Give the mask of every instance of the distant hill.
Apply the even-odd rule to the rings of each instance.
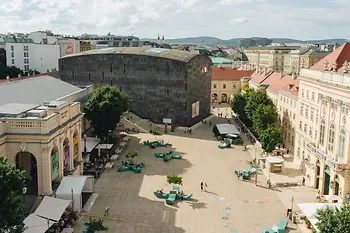
[[[165,42],[169,44],[195,44],[200,45],[202,44],[207,46],[222,45],[237,47],[240,43],[240,40],[245,38],[235,38],[227,40],[223,40],[219,38],[206,36],[205,36],[200,37],[179,38],[175,39],[166,39]],[[324,44],[331,43],[336,42],[334,43],[342,44],[349,40],[336,38],[335,39],[313,40],[299,40],[287,38],[268,38],[271,39],[273,43],[281,43],[285,44],[289,43],[312,44]],[[145,41],[149,41],[156,42],[157,40],[158,39],[144,38],[141,40]]]

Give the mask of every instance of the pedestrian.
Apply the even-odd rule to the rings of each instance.
[[[130,115],[130,120],[132,120],[132,115]]]
[[[319,189],[316,195],[316,201],[314,202],[320,202],[321,200],[321,196],[320,191]]]
[[[201,191],[203,191],[203,182],[201,182]]]
[[[190,127],[189,129],[189,134],[193,133],[192,132],[192,129]]]
[[[205,183],[205,190],[206,192],[208,187],[206,181]]]
[[[211,121],[209,121],[209,127],[211,127]]]
[[[305,177],[303,177],[302,180],[302,186],[305,186]]]
[[[109,212],[109,207],[110,206],[106,205],[104,211],[104,216],[108,216]]]

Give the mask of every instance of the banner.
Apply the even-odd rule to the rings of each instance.
[[[59,173],[59,154],[60,153],[56,152],[55,153],[51,155],[51,167],[52,165],[51,171],[52,169],[51,174],[52,177],[51,178],[52,181],[56,179],[58,177]]]
[[[64,168],[67,170],[71,169],[70,168],[70,155],[69,150],[70,148],[68,144],[64,146],[64,156],[65,154],[64,161]]]
[[[196,105],[194,102],[192,105],[192,118],[196,117]]]
[[[199,101],[198,101],[194,104],[196,104],[196,116],[200,115],[199,114]]]

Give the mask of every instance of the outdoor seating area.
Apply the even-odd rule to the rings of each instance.
[[[238,180],[241,176],[243,180],[248,180],[252,177],[250,176],[256,175],[257,171],[257,169],[255,168],[253,168],[249,170],[241,170],[243,171],[234,170],[234,172],[237,176],[238,178]]]
[[[144,141],[143,144],[146,146],[148,146],[153,149],[159,147],[166,147],[171,146],[173,145],[169,143],[165,143],[163,140],[157,141],[158,140],[152,141],[146,140],[148,141]]]
[[[174,186],[172,191],[170,191],[166,193],[164,193],[162,189],[154,191],[155,196],[158,198],[162,199],[166,199],[166,203],[169,205],[171,205],[173,204],[175,200],[189,200],[191,199],[193,194],[192,193],[188,194],[184,194],[184,192],[182,191],[180,191],[180,187],[176,186]]]
[[[154,153],[155,157],[158,158],[162,158],[164,162],[167,162],[171,160],[172,159],[182,159],[182,156],[180,155],[175,155],[175,153],[172,149],[171,151],[164,153],[158,152]]]
[[[126,161],[122,161],[122,166],[118,166],[117,170],[118,172],[122,172],[131,170],[135,172],[136,173],[140,173],[142,170],[144,166],[144,163],[139,163],[135,162],[132,160],[128,160]]]
[[[264,229],[263,227],[262,232],[263,233],[285,233],[287,232],[286,229],[288,225],[288,220],[281,219],[279,223],[275,225],[271,226],[273,227],[269,229]]]

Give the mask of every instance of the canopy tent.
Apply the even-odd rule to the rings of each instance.
[[[305,216],[310,222],[317,232],[319,232],[316,226],[316,225],[318,221],[316,217],[317,211],[317,209],[320,209],[328,207],[333,208],[340,208],[341,205],[337,203],[302,203],[297,205],[299,206],[299,207]]]
[[[86,148],[86,152],[89,153],[94,149],[95,149],[98,144],[99,144],[101,140],[99,138],[91,137],[86,137]],[[84,141],[85,139],[82,139],[82,150],[83,152],[85,148],[84,147],[85,142]]]
[[[96,147],[99,149],[105,149],[109,150],[115,145],[111,144],[100,144]]]
[[[88,192],[93,193],[93,185],[94,183],[93,176],[67,176],[62,179],[62,180],[56,192],[56,197],[61,199],[68,200],[73,200],[73,203],[74,211],[78,211],[80,213],[82,209],[82,193],[84,192]]]
[[[236,127],[234,125],[230,124],[217,124],[216,126],[220,134],[223,135],[228,134],[232,134],[239,135],[240,133]]]
[[[45,196],[42,201],[41,203],[34,213],[35,215],[48,219],[56,221],[59,221],[63,213],[70,204],[71,203],[70,199],[69,201],[51,197]]]
[[[335,195],[324,195],[324,197],[326,200],[331,202],[332,201],[336,201],[340,202],[341,200],[341,198],[339,196]]]
[[[26,229],[24,232],[25,233],[44,233],[56,222],[45,219],[34,214],[30,214],[24,221],[24,222]]]

